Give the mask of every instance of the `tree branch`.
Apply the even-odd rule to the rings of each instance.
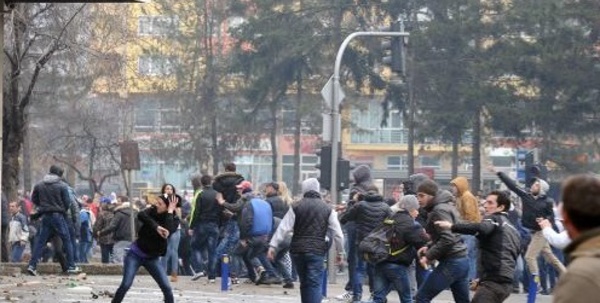
[[[50,59],[56,50],[58,50],[60,46],[60,40],[66,31],[67,28],[75,18],[83,9],[87,4],[83,4],[71,17],[66,23],[59,34],[54,40],[52,44],[46,51],[38,60],[35,67],[33,74],[26,91],[19,103],[19,109],[23,112],[30,102],[30,98],[38,78],[41,71],[45,65]]]

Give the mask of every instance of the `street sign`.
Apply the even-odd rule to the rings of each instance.
[[[345,94],[341,88],[340,84],[335,85],[334,89],[334,84],[333,77],[334,76],[330,77],[325,86],[321,89],[321,94],[325,102],[325,107],[329,109],[331,109],[332,99],[332,90],[335,89],[335,104],[336,108],[342,102],[345,97]]]

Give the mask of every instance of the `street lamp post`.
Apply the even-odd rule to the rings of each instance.
[[[400,32],[377,32],[373,31],[359,32],[355,32],[347,36],[341,45],[336,56],[334,68],[334,73],[332,78],[333,82],[333,86],[331,89],[331,97],[329,107],[331,117],[329,122],[331,135],[330,138],[324,137],[325,141],[330,141],[331,147],[331,168],[330,197],[331,201],[334,205],[338,203],[339,195],[338,190],[339,186],[338,181],[338,156],[340,152],[341,122],[339,106],[343,97],[343,92],[340,87],[339,76],[342,58],[345,50],[350,41],[357,37],[371,36],[374,37],[408,37],[409,33],[405,32],[402,26]],[[329,250],[328,261],[328,277],[330,277],[330,283],[336,283],[336,278],[335,265],[332,261],[336,259],[334,246]]]

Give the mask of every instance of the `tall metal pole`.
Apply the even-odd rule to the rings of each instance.
[[[341,124],[339,104],[337,104],[336,98],[338,98],[337,93],[340,86],[339,80],[339,76],[342,58],[345,50],[350,41],[356,37],[365,36],[390,37],[408,37],[410,33],[404,32],[374,32],[368,31],[366,32],[355,32],[347,36],[340,46],[337,54],[334,68],[332,96],[330,105],[331,127],[331,181],[330,192],[331,202],[335,204],[338,200],[337,160],[339,153],[339,145],[341,133]]]
[[[337,165],[340,152],[341,125],[340,108],[337,100],[338,96],[338,90],[340,89],[339,76],[342,58],[345,50],[350,41],[356,37],[365,36],[392,37],[406,37],[410,35],[402,30],[402,32],[355,32],[346,37],[340,47],[336,56],[333,79],[333,88],[331,91],[330,115],[331,135],[330,139],[331,147],[331,174],[330,193],[331,203],[334,205],[339,202]],[[336,284],[335,261],[335,255],[334,246],[329,250],[328,275],[330,278],[329,283]]]
[[[2,182],[3,148],[3,102],[4,104],[3,95],[3,82],[4,81],[0,80],[0,197],[3,193]],[[0,11],[0,49],[4,50],[4,13]],[[4,67],[3,60],[4,56],[0,56],[0,75],[4,75],[3,67]],[[4,0],[0,0],[0,10],[4,11]],[[0,226],[2,216],[0,207]],[[0,261],[2,257],[2,251],[0,248]]]

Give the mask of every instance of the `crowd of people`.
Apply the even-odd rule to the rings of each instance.
[[[502,302],[513,293],[527,292],[529,302],[534,302],[538,294],[548,294],[555,290],[559,302],[571,302],[568,294],[574,291],[587,291],[597,284],[595,267],[597,230],[600,226],[600,180],[594,176],[575,176],[565,182],[561,204],[548,197],[549,184],[541,178],[534,179],[530,188],[523,188],[501,171],[496,174],[507,190],[493,190],[485,196],[472,195],[467,178],[457,176],[446,191],[425,174],[415,174],[402,184],[400,194],[388,198],[373,184],[370,167],[362,165],[353,170],[353,181],[348,200],[338,204],[331,203],[323,193],[316,178],[302,180],[300,197],[292,198],[284,182],[270,182],[256,187],[237,172],[234,163],[228,163],[218,176],[203,175],[192,178],[193,193],[179,195],[172,184],[164,183],[159,196],[137,201],[132,206],[126,197],[111,196],[78,197],[62,177],[63,169],[53,165],[46,176],[33,189],[31,196],[17,201],[7,201],[3,196],[3,216],[3,239],[7,240],[2,256],[11,262],[21,262],[28,243],[32,249],[27,272],[35,276],[38,262],[53,259],[59,262],[65,274],[81,273],[80,263],[88,263],[93,246],[100,246],[101,262],[124,264],[123,279],[112,302],[121,302],[132,284],[138,267],[145,267],[163,292],[166,302],[174,302],[171,286],[183,275],[194,281],[206,277],[208,283],[215,283],[220,263],[226,255],[230,265],[229,282],[234,285],[244,280],[257,285],[274,284],[291,289],[298,280],[302,303],[320,303],[325,260],[332,245],[337,253],[336,263],[347,267],[346,292],[336,297],[339,301],[385,303],[391,291],[396,291],[401,302],[430,302],[441,292],[449,288],[456,302]],[[397,249],[381,260],[369,259],[360,244],[385,223],[391,224]],[[562,249],[575,261],[566,270]],[[563,277],[557,285],[558,275]]]

